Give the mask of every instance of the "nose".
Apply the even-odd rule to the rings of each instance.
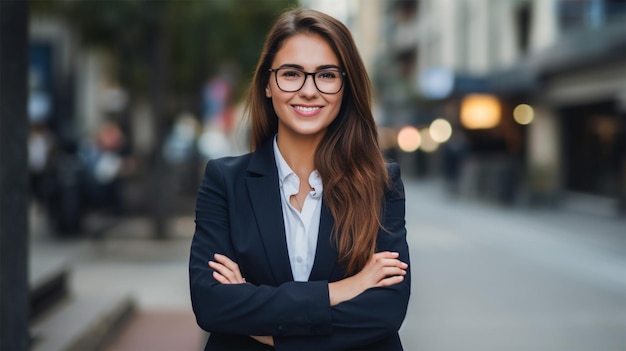
[[[314,76],[312,75],[306,75],[304,84],[300,90],[299,89],[299,94],[304,97],[314,97],[318,92],[316,85],[315,87]]]

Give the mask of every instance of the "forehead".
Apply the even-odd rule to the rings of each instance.
[[[297,34],[284,41],[276,54],[272,63],[272,67],[276,67],[287,64],[298,65],[309,71],[321,66],[332,65],[341,66],[338,58],[327,41],[319,35],[315,34]]]

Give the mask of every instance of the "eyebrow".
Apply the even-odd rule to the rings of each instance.
[[[332,69],[336,69],[341,70],[341,68],[339,66],[330,64],[332,65],[325,65],[317,66],[316,68],[316,72],[317,70]],[[297,69],[304,70],[304,67],[300,65],[294,64],[284,64],[278,67],[279,68],[293,68]]]

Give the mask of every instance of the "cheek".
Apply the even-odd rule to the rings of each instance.
[[[281,102],[279,97],[275,96],[271,98],[271,102],[274,113],[278,119],[282,119],[285,113],[283,112],[285,108],[285,104]]]
[[[340,109],[343,103],[343,94],[336,96],[336,98],[333,102],[337,109]]]

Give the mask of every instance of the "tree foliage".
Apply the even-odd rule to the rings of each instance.
[[[231,63],[238,67],[244,82],[249,80],[263,43],[265,34],[279,13],[286,8],[297,5],[295,0],[82,0],[30,0],[31,11],[35,14],[52,14],[62,17],[78,32],[82,45],[106,47],[120,62],[120,69],[127,71],[121,75],[132,90],[145,90],[150,83],[149,67],[154,57],[153,45],[156,40],[165,41],[170,89],[177,94],[197,94],[203,82],[224,63]]]

